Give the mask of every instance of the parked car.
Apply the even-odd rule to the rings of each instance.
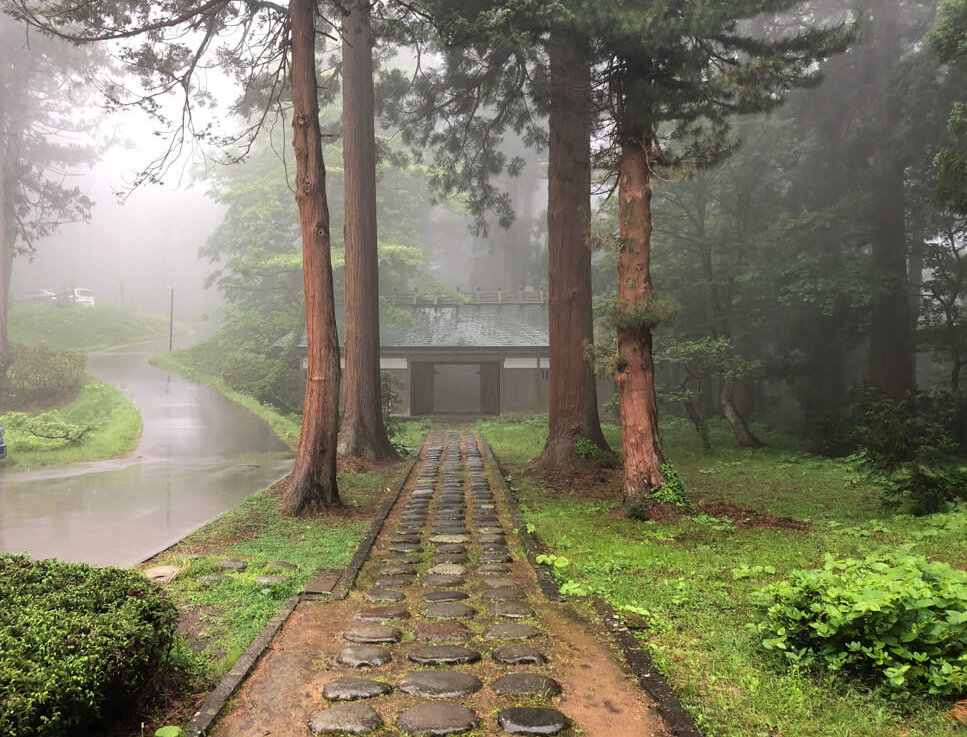
[[[19,302],[38,303],[51,303],[56,301],[57,297],[54,292],[44,289],[35,289],[20,294],[15,300]]]
[[[4,428],[0,427],[0,460],[6,459],[7,453],[7,445],[5,441],[3,429]]]
[[[89,289],[85,288],[74,288],[57,294],[58,306],[78,305],[82,306],[91,307],[95,307],[95,300],[93,292]]]

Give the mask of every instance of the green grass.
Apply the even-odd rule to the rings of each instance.
[[[186,567],[181,575],[167,587],[179,609],[202,624],[194,652],[184,640],[178,646],[178,658],[182,668],[189,671],[196,689],[209,689],[228,670],[286,598],[298,592],[316,568],[340,568],[348,563],[369,524],[358,514],[326,513],[310,518],[291,518],[282,514],[278,499],[262,491],[185,539],[147,565],[172,564]],[[407,464],[399,464],[385,469],[358,474],[339,475],[340,492],[347,507],[370,507],[401,474]],[[230,580],[206,587],[199,578],[204,575],[223,573],[216,564],[224,558],[241,558],[249,564],[244,572],[227,574]],[[284,583],[266,586],[255,582],[262,575],[285,575]],[[274,565],[279,560],[299,566],[299,571],[291,572]]]
[[[618,609],[632,607],[643,619],[640,635],[658,665],[708,735],[736,737],[779,735],[786,737],[949,735],[957,731],[940,716],[950,702],[928,701],[900,704],[856,686],[831,682],[821,673],[790,670],[763,649],[745,626],[757,617],[749,597],[756,588],[779,579],[793,569],[819,566],[825,554],[861,556],[909,545],[913,551],[962,566],[967,562],[967,510],[924,518],[890,514],[881,506],[879,495],[849,463],[813,457],[796,449],[793,439],[762,431],[770,447],[748,451],[735,447],[725,426],[713,422],[714,454],[704,454],[690,425],[673,420],[664,427],[665,450],[685,481],[697,508],[675,523],[634,522],[619,514],[619,500],[581,498],[579,489],[550,490],[524,470],[515,472],[510,483],[519,490],[525,516],[548,551],[568,558],[570,564],[557,572],[562,582],[587,593],[604,596]],[[547,428],[543,420],[512,422],[492,420],[477,424],[503,463],[523,463],[539,451]],[[758,512],[812,521],[809,531],[738,528],[730,521],[702,515],[701,503],[715,499]],[[736,574],[744,566],[771,566],[777,573]],[[618,427],[604,428],[612,447],[620,447]]]
[[[0,425],[5,427],[5,438],[8,445],[7,459],[1,463],[6,466],[31,467],[92,461],[115,457],[134,450],[141,435],[142,425],[140,414],[123,393],[90,377],[86,377],[78,395],[64,407],[52,411],[52,417],[69,423],[84,426],[91,425],[95,428],[79,442],[34,437],[25,431],[8,426],[8,415],[0,416]]]
[[[155,354],[149,359],[152,364],[201,384],[208,386],[233,401],[247,408],[268,423],[275,433],[287,444],[293,448],[297,445],[301,432],[301,417],[283,414],[275,408],[260,402],[253,397],[233,389],[221,378],[196,361],[190,348],[177,351]]]
[[[95,350],[167,336],[169,331],[168,318],[160,315],[139,313],[130,309],[110,306],[58,308],[52,305],[14,305],[9,311],[9,338],[11,342],[32,345],[44,343],[53,348],[66,349]]]

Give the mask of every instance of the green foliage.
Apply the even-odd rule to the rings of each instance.
[[[862,679],[905,698],[912,694],[957,695],[967,692],[967,573],[920,556],[904,554],[896,556],[872,556],[863,560],[827,558],[822,569],[792,571],[789,578],[760,590],[755,599],[766,618],[755,627],[765,648],[781,652],[791,664],[821,665],[832,672]]]
[[[646,329],[651,330],[670,321],[680,311],[680,306],[675,300],[662,298],[652,293],[646,300],[638,304],[631,304],[620,297],[615,297],[608,310],[605,319],[605,324],[611,329],[615,331],[627,330],[634,331]]]
[[[173,641],[177,614],[158,586],[134,572],[112,568],[103,569],[53,560],[35,561],[23,556],[0,555],[0,732],[21,737],[59,737],[66,734],[89,733],[94,724],[114,706],[131,703],[158,668]]]
[[[185,737],[185,732],[180,726],[164,726],[155,731],[154,737]]]
[[[84,375],[87,356],[80,351],[55,349],[47,346],[13,345],[10,354],[10,363],[0,386],[3,405],[9,407],[19,407],[38,400],[48,401],[67,396],[78,388]]]
[[[948,122],[948,144],[937,153],[934,163],[937,179],[937,197],[941,204],[961,214],[967,214],[967,100],[955,102]],[[967,0],[944,0],[939,7],[937,24],[930,37],[931,44],[941,61],[953,65],[961,75],[967,67]]]
[[[140,414],[123,393],[109,386],[88,377],[75,398],[63,407],[36,417],[30,417],[21,413],[8,413],[0,416],[0,426],[4,427],[8,453],[4,465],[33,466],[91,461],[114,457],[130,451],[136,447],[142,428]]]
[[[34,437],[52,440],[63,440],[69,443],[80,443],[95,428],[91,425],[81,425],[63,420],[57,412],[47,412],[31,417],[21,412],[14,412],[4,415],[4,422],[6,427],[26,433]]]
[[[662,472],[665,477],[666,481],[652,492],[649,497],[652,502],[660,504],[669,504],[683,510],[691,509],[691,505],[686,492],[685,483],[672,463],[666,461],[662,466]]]
[[[578,437],[575,443],[575,450],[578,456],[584,460],[589,460],[599,455],[601,450],[596,443],[588,438],[582,437]]]
[[[873,390],[868,390],[862,394],[858,405],[860,450],[857,456],[875,482],[895,501],[909,504],[915,513],[937,512],[949,501],[967,498],[967,466],[954,454],[957,448],[951,430],[960,416],[957,403],[944,393],[919,393],[914,399],[896,400]]]

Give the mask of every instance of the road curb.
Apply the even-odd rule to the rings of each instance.
[[[656,709],[674,737],[704,737],[691,714],[684,708],[665,677],[657,668],[620,617],[606,600],[596,597],[593,602],[595,608],[616,645],[620,648],[627,664],[642,688],[655,701]],[[556,582],[547,567],[536,563],[537,544],[533,535],[529,532],[518,503],[516,494],[509,486],[489,445],[481,436],[477,435],[478,442],[497,471],[497,480],[530,563],[536,574],[540,587],[546,598],[552,601],[567,602],[567,598],[562,596]],[[587,622],[585,617],[568,606],[569,611],[580,620]]]
[[[223,677],[185,728],[186,737],[202,737],[213,724],[226,704],[271,644],[275,636],[292,615],[299,603],[308,599],[303,592],[286,599],[270,620],[253,640],[228,673]],[[328,600],[342,600],[347,596],[361,567],[368,556],[389,514],[423,453],[424,444],[404,474],[396,483],[374,519],[367,534],[359,544],[349,564],[345,567]]]

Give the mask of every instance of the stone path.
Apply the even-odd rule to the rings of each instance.
[[[569,618],[542,597],[501,499],[494,492],[476,439],[470,435],[451,434],[426,446],[415,477],[404,489],[357,580],[356,589],[344,602],[316,603],[317,608],[296,613],[252,680],[239,696],[237,708],[219,725],[218,736],[306,734],[334,734],[421,735],[482,734],[657,735],[664,733],[649,701],[621,670],[612,654],[580,622]]]

